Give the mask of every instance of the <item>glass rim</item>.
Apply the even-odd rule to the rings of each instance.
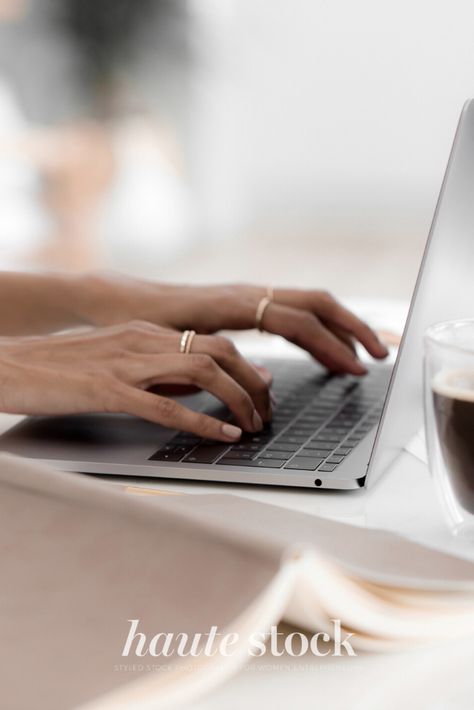
[[[474,327],[474,318],[463,318],[461,319],[456,319],[434,323],[427,328],[424,334],[423,339],[425,343],[432,343],[437,346],[454,351],[468,353],[474,355],[474,336],[472,346],[465,346],[447,342],[443,342],[435,337],[437,334],[454,326],[470,325]]]

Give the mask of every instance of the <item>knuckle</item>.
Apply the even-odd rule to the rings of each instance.
[[[163,418],[167,419],[171,419],[175,418],[178,412],[178,407],[177,403],[173,400],[166,398],[157,399],[157,407],[160,414]]]
[[[237,353],[237,349],[233,342],[227,338],[221,336],[217,336],[213,339],[217,350],[221,355],[228,357],[235,357]]]
[[[213,371],[215,367],[215,363],[211,356],[206,354],[197,354],[195,355],[188,356],[192,361],[192,365],[197,372],[206,372]]]
[[[336,301],[335,300],[331,293],[327,290],[323,290],[319,291],[319,296],[322,301],[328,304],[334,303]]]
[[[124,409],[125,395],[124,386],[122,382],[116,378],[112,376],[105,375],[93,384],[95,387],[100,386],[100,388],[103,392],[104,400],[104,408],[106,412],[117,412]]]
[[[330,292],[324,290],[319,292],[318,296],[319,308],[321,308],[321,314],[324,314],[325,316],[329,316],[333,314],[338,305],[337,301]]]
[[[211,439],[215,438],[216,432],[217,427],[219,426],[218,422],[209,417],[201,414],[197,415],[197,419],[196,423],[200,434],[203,438],[207,438]]]
[[[120,364],[130,364],[135,361],[136,355],[128,351],[122,347],[115,347],[110,353],[110,357],[112,362]]]
[[[146,323],[138,320],[132,320],[120,326],[117,332],[118,341],[125,344],[125,348],[133,344],[139,336],[141,336],[145,333],[149,332],[146,328]]]
[[[143,332],[144,330],[149,331],[150,329],[150,324],[145,321],[143,321],[138,319],[134,319],[127,324],[129,332]]]

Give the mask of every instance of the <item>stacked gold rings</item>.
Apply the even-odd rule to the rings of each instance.
[[[180,342],[180,354],[189,354],[191,350],[193,340],[196,334],[195,330],[185,330],[182,334]]]

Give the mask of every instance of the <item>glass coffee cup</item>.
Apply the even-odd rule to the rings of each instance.
[[[429,463],[448,521],[454,533],[474,539],[474,319],[445,322],[431,326],[425,333],[424,348],[425,426]]]

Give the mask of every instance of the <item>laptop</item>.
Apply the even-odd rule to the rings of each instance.
[[[99,414],[47,417],[28,417],[0,437],[0,450],[44,461],[60,469],[88,473],[299,487],[350,490],[373,485],[423,423],[422,339],[425,329],[435,321],[474,317],[474,104],[473,100],[466,103],[461,115],[413,295],[400,347],[394,366],[372,363],[365,378],[331,375],[312,361],[275,359],[264,362],[273,372],[277,404],[273,421],[257,434],[245,433],[237,444],[207,441],[183,432],[172,431],[142,420],[122,415]],[[207,393],[200,393],[184,399],[186,406],[227,419],[229,412]]]

